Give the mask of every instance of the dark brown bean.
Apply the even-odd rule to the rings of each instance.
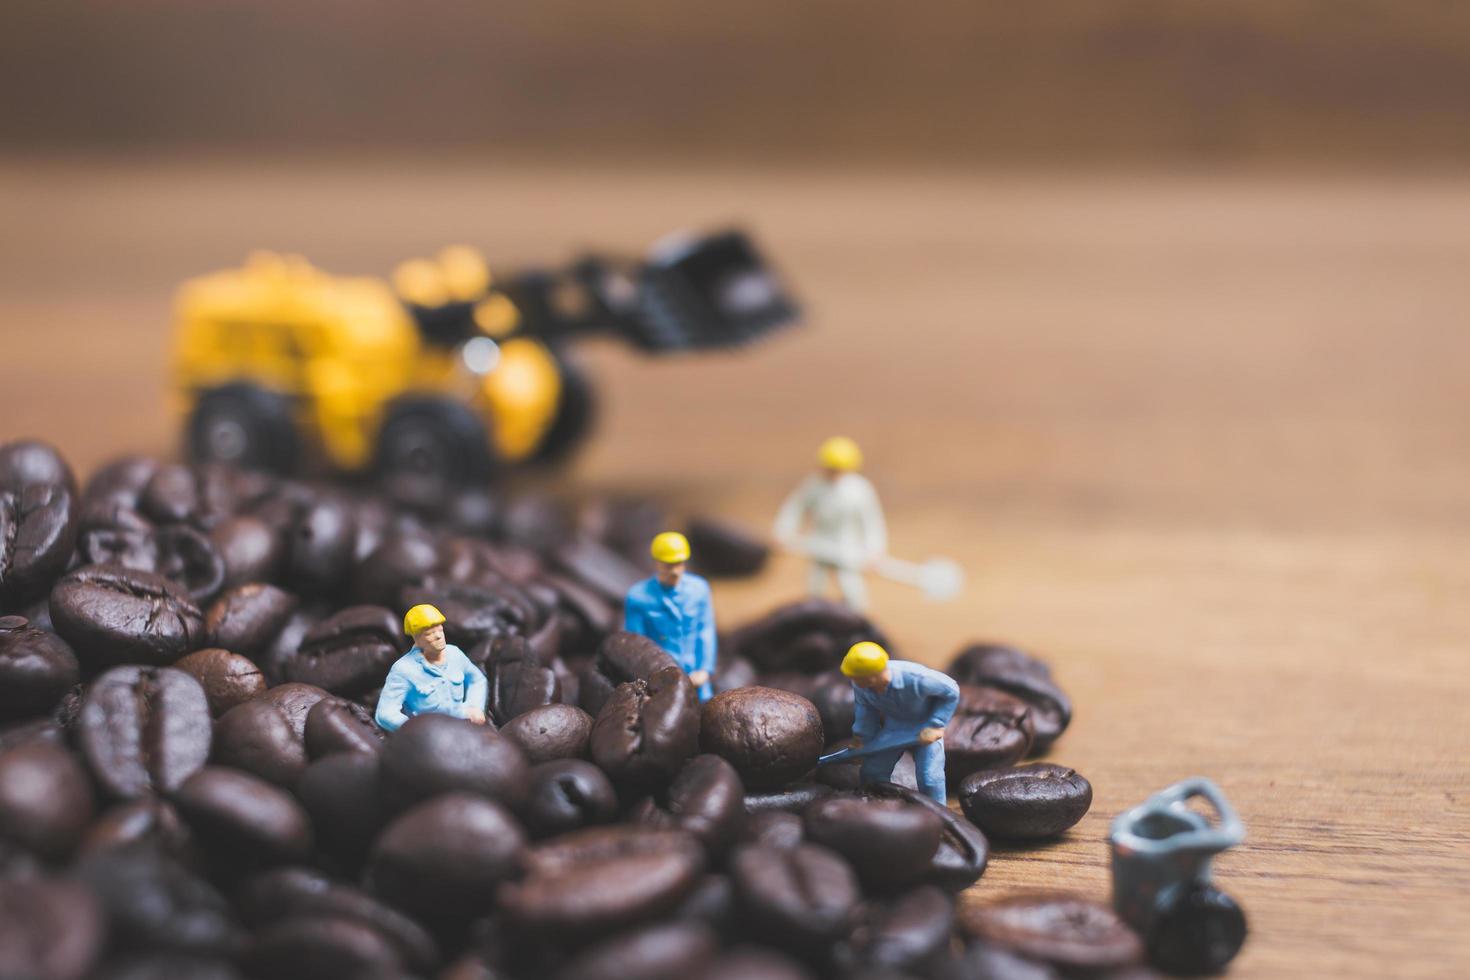
[[[95,804],[91,783],[85,770],[70,752],[55,745],[34,743],[0,755],[0,838],[14,842],[49,860],[59,860],[69,855],[79,842],[93,816]]]
[[[355,513],[345,502],[332,496],[323,496],[306,503],[295,516],[286,533],[286,578],[296,590],[305,595],[333,595],[342,593],[353,565],[356,536]]]
[[[601,980],[612,977],[646,980],[674,980],[702,976],[705,965],[712,959],[718,947],[717,937],[708,926],[695,922],[682,921],[657,924],[636,929],[599,942],[580,952],[552,975],[555,980]]]
[[[1139,938],[1110,908],[1075,896],[1059,894],[1013,895],[985,905],[969,905],[960,916],[961,927],[968,936],[1071,971],[1098,971],[1132,966],[1143,961],[1143,947]]]
[[[284,661],[284,676],[288,681],[312,684],[344,697],[352,697],[380,684],[393,664],[407,649],[398,615],[386,608],[377,606],[354,606],[342,610],[318,623],[307,632],[296,655]]]
[[[1048,763],[1035,763],[1013,768],[978,771],[966,778],[959,789],[960,803],[967,817],[988,835],[1017,840],[1039,840],[1058,836],[1077,823],[1090,807],[1093,795],[1090,783],[1073,769]]]
[[[424,714],[411,718],[386,740],[380,759],[385,786],[399,804],[413,803],[448,791],[479,794],[514,808],[524,800],[528,767],[525,755],[516,743],[499,735],[492,727],[440,714]]]
[[[611,822],[617,815],[617,797],[613,785],[601,769],[590,763],[574,759],[553,760],[534,766],[528,774],[528,795],[520,811],[524,814],[528,832],[534,837],[551,837],[592,825]]]
[[[906,975],[927,976],[945,960],[949,952],[955,913],[954,899],[935,886],[921,886],[887,901],[870,903],[863,909],[852,935],[837,947],[834,958],[848,975],[865,970],[892,971]]]
[[[219,647],[256,659],[270,647],[297,609],[299,602],[296,597],[272,585],[261,583],[250,583],[229,589],[219,596],[209,608],[205,621],[209,641]]]
[[[945,727],[944,746],[947,778],[953,786],[973,771],[1010,766],[1026,756],[1033,742],[1034,729],[1029,706],[1019,699],[993,688],[962,684],[960,700],[954,715]]]
[[[252,700],[232,708],[215,722],[211,760],[214,764],[234,767],[286,788],[293,786],[309,763],[304,740],[295,730],[283,709],[270,701]]]
[[[80,678],[80,667],[70,647],[57,635],[38,628],[22,616],[0,616],[0,720],[10,721],[48,713]]]
[[[0,880],[0,976],[20,980],[78,980],[87,975],[103,950],[106,934],[106,924],[99,904],[88,889],[78,883],[62,880]]]
[[[659,671],[678,666],[673,657],[648,638],[634,633],[619,631],[608,635],[601,643],[592,662],[581,678],[580,706],[596,718],[618,685],[637,680],[648,680]]]
[[[186,780],[174,794],[174,802],[187,823],[212,855],[230,865],[279,864],[305,860],[311,854],[312,828],[309,817],[292,796],[268,782],[244,772],[220,767],[205,767]]]
[[[285,547],[281,534],[257,515],[241,514],[224,521],[210,532],[210,538],[223,563],[224,569],[223,589],[232,589],[242,585],[273,580],[279,575],[285,556]]]
[[[898,800],[928,809],[941,819],[940,844],[931,861],[926,882],[954,892],[961,891],[976,881],[983,874],[988,862],[989,844],[983,833],[962,815],[911,787],[903,787],[889,782],[864,785],[857,790],[857,795],[867,799]]]
[[[304,740],[306,720],[311,708],[321,701],[333,697],[330,693],[319,687],[303,683],[291,682],[273,686],[257,697],[257,699],[275,704],[283,710],[297,735]]]
[[[8,608],[48,591],[64,570],[72,552],[78,529],[77,506],[73,490],[60,483],[30,483],[14,489],[0,488],[0,608]]]
[[[226,900],[209,883],[158,851],[136,846],[95,852],[74,866],[74,875],[94,892],[104,905],[112,936],[118,948],[179,950],[205,954],[233,953],[241,940],[240,930]]]
[[[956,655],[947,672],[963,684],[981,685],[999,689],[1025,702],[1031,709],[1031,718],[1035,734],[1033,751],[1044,753],[1067,727],[1071,720],[1072,706],[1069,698],[1052,680],[1050,669],[1042,662],[1024,652],[1008,646],[981,643],[969,646]]]
[[[529,762],[533,765],[561,758],[581,758],[587,755],[593,720],[585,711],[567,704],[547,704],[532,709],[515,717],[501,728],[501,734],[521,746]]]
[[[318,758],[337,752],[365,752],[374,754],[381,751],[384,733],[376,725],[369,710],[361,705],[337,698],[319,700],[308,712],[304,730],[306,747],[311,758]]]
[[[75,496],[77,485],[73,472],[59,451],[52,445],[43,441],[30,439],[22,439],[8,442],[0,446],[0,488],[17,489],[33,484],[57,484],[66,486]]]
[[[211,713],[217,717],[264,692],[268,686],[259,667],[249,659],[221,648],[207,648],[187,655],[176,662],[174,668],[188,673],[200,683],[207,697]]]
[[[825,848],[806,843],[787,849],[747,845],[737,849],[731,858],[731,873],[742,912],[760,936],[801,954],[820,950],[847,931],[854,918],[861,896],[857,879],[845,861]]]
[[[317,980],[324,977],[387,977],[401,975],[403,964],[398,950],[389,939],[369,924],[343,916],[309,913],[276,922],[258,932],[244,958],[244,962],[251,975],[289,980]]]
[[[806,699],[788,692],[764,687],[747,687],[717,695],[704,705],[701,722],[701,745],[703,750],[722,756],[734,765],[748,789],[759,791],[779,788],[813,770],[824,743],[821,719],[814,705]]]
[[[342,752],[323,757],[309,764],[296,784],[295,793],[311,818],[317,842],[325,852],[352,867],[358,866],[390,816],[381,782],[377,756],[364,753]]]
[[[763,539],[745,528],[728,521],[697,515],[689,520],[686,530],[691,549],[691,567],[698,573],[711,577],[745,577],[758,574],[768,560],[770,549]]]
[[[655,826],[675,827],[693,834],[711,854],[718,855],[731,845],[744,820],[743,786],[737,773],[730,764],[718,756],[707,754],[694,757],[683,765],[668,788],[657,801],[651,798],[643,802],[634,819]]]
[[[77,726],[78,741],[95,779],[108,794],[125,799],[172,792],[203,766],[210,754],[212,722],[204,690],[192,676],[175,669],[126,666],[104,672],[89,688]]]
[[[160,666],[169,664],[202,645],[205,633],[202,613],[179,586],[160,576],[113,566],[87,566],[64,575],[51,591],[50,606],[54,625],[83,661],[95,666],[123,663],[137,663]]]
[[[640,680],[620,685],[598,715],[590,736],[590,750],[593,760],[606,771],[615,784],[635,789],[666,785],[684,762],[698,751],[700,716],[698,695],[681,668],[672,667],[660,671],[647,681]]]
[[[198,857],[195,845],[187,826],[183,824],[172,804],[158,798],[146,798],[115,805],[89,826],[80,846],[81,853],[89,855],[115,850],[137,847],[193,865]]]
[[[879,892],[897,890],[927,880],[932,860],[939,846],[942,827],[940,817],[931,810],[900,800],[863,799],[853,796],[835,796],[813,803],[804,813],[805,838],[810,841],[828,847],[848,860],[866,887]]]

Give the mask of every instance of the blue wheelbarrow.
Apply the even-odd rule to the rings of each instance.
[[[1158,968],[1177,975],[1198,975],[1221,972],[1239,951],[1248,932],[1244,913],[1234,900],[1211,885],[1210,862],[1214,856],[1244,840],[1244,825],[1213,782],[1197,777],[1175,784],[1114,819],[1110,832],[1114,905],[1118,913],[1144,938],[1151,962]],[[1186,805],[1196,797],[1204,799],[1215,811],[1215,823]]]

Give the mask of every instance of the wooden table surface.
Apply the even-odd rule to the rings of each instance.
[[[1052,755],[1093,781],[1093,812],[1056,846],[996,854],[972,900],[1038,885],[1107,898],[1107,822],[1173,780],[1204,773],[1219,782],[1248,823],[1248,843],[1217,861],[1218,881],[1246,907],[1253,930],[1233,977],[1445,977],[1470,975],[1470,650],[1470,384],[1470,181],[1173,176],[1068,177],[547,170],[369,160],[344,164],[15,162],[0,167],[0,435],[51,438],[85,471],[119,450],[172,451],[176,431],[164,401],[170,289],[183,276],[236,262],[255,246],[301,251],[333,271],[385,273],[397,259],[459,240],[478,244],[504,266],[563,258],[577,242],[636,250],[669,229],[738,220],[752,225],[809,306],[807,326],[736,356],[653,363],[609,344],[588,349],[606,406],[599,438],[562,477],[563,485],[658,492],[676,508],[716,511],[764,526],[825,435],[846,432],[863,443],[899,555],[949,554],[967,566],[971,583],[960,601],[933,606],[893,585],[874,587],[875,614],[911,657],[938,664],[971,639],[1009,640],[1045,656],[1076,703],[1076,719]],[[734,623],[799,593],[802,568],[782,560],[759,580],[717,586],[718,616]]]

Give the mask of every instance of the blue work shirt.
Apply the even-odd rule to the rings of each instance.
[[[853,685],[855,694],[855,717],[852,734],[866,742],[876,736],[879,731],[917,735],[921,729],[944,727],[953,715],[959,699],[959,686],[952,678],[942,672],[911,662],[890,660],[888,666],[892,679],[882,694]]]
[[[440,713],[468,719],[468,708],[485,709],[489,692],[486,677],[456,645],[447,645],[438,664],[430,663],[416,645],[393,665],[381,692],[375,716],[378,725],[386,731],[395,731],[412,716],[428,713]]]
[[[653,577],[638,583],[630,589],[625,599],[624,614],[624,629],[647,637],[673,656],[686,673],[705,671],[713,675],[716,661],[717,645],[710,586],[704,578],[685,572],[676,587],[668,588]],[[699,687],[699,699],[704,702],[713,695],[709,682]]]

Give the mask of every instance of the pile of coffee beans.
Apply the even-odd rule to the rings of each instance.
[[[946,738],[950,779],[964,812],[918,794],[907,760],[889,783],[859,786],[856,763],[816,768],[817,755],[851,736],[854,693],[835,668],[851,642],[874,639],[899,652],[870,620],[830,601],[799,600],[723,635],[714,699],[704,704],[670,656],[645,638],[619,631],[621,595],[650,570],[645,548],[666,517],[649,501],[565,501],[471,490],[426,507],[365,490],[133,457],[103,467],[82,486],[53,447],[23,441],[0,447],[0,977],[45,980],[292,978],[900,978],[1138,976],[1139,941],[1105,906],[1060,894],[956,904],[985,871],[992,836],[1028,842],[1061,835],[1087,812],[1092,788],[1070,768],[1021,760],[1049,749],[1069,724],[1072,706],[1043,663],[1015,648],[985,645],[963,649],[949,668],[963,690]],[[489,724],[428,714],[385,736],[372,715],[388,667],[407,649],[400,611],[422,601],[444,610],[449,635],[487,674]],[[725,523],[704,519],[694,527],[709,569],[748,574],[764,562],[764,547]]]

